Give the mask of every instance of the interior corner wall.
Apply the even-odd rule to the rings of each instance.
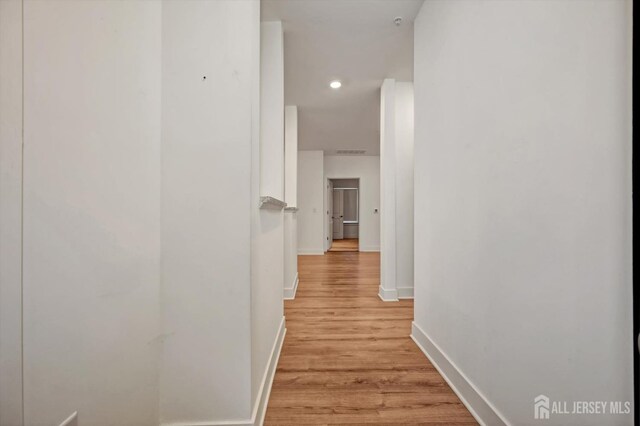
[[[298,254],[324,254],[324,185],[324,151],[298,151],[298,193],[297,200],[299,209],[297,214],[298,228]]]
[[[327,179],[342,178],[359,178],[359,219],[358,234],[360,251],[380,251],[380,216],[375,210],[380,208],[380,156],[336,156],[330,155],[324,157],[324,182],[323,186],[324,194],[325,212],[328,205],[327,197],[331,195],[327,193],[326,183]],[[324,226],[325,241],[332,238],[329,234],[329,215],[325,215]]]
[[[272,350],[279,350],[274,345],[279,336],[280,327],[283,323],[284,247],[284,214],[282,209],[259,209],[259,195],[268,195],[283,201],[284,196],[284,68],[282,23],[278,22],[264,22],[260,24],[259,41],[260,56],[259,79],[255,84],[260,88],[259,109],[257,113],[259,120],[260,137],[254,139],[253,149],[251,210],[252,214],[251,232],[252,236],[251,259],[251,356],[252,360],[251,377],[252,408],[254,413],[264,395],[259,392],[268,392],[270,383],[263,384],[272,354]]]
[[[424,3],[415,24],[415,262],[415,323],[468,382],[512,425],[533,424],[533,399],[541,393],[556,401],[633,401],[633,354],[636,349],[632,331],[631,52],[631,1],[462,1],[432,0]],[[633,414],[565,415],[551,413],[546,425],[574,425],[633,424]]]
[[[21,294],[22,286],[21,268],[22,244],[21,238],[22,218],[22,37],[22,0],[17,0],[0,1],[0,425],[14,425],[18,426],[22,424],[22,308]]]
[[[251,418],[252,401],[252,208],[259,202],[252,192],[253,157],[259,124],[256,111],[259,65],[259,1],[236,1],[164,0],[162,4],[162,306],[163,320],[160,407],[160,423],[191,423],[235,421],[245,422]]]
[[[24,153],[23,265],[24,425],[58,425],[76,411],[84,422],[99,426],[119,424],[152,425],[158,422],[158,402],[160,239],[161,2],[130,2],[95,0],[90,2],[25,0],[24,9]]]

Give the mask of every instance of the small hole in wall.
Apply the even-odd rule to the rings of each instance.
[[[206,76],[202,76],[204,77],[201,79],[206,80]]]

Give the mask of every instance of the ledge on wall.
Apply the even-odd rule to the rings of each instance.
[[[270,196],[261,196],[260,201],[259,208],[262,209],[280,210],[284,209],[287,205],[285,202]]]
[[[287,206],[286,208],[285,206],[285,211],[292,212],[297,212],[299,209],[297,207],[293,206]]]

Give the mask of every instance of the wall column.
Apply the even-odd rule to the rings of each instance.
[[[287,106],[285,109],[285,201],[287,204],[285,211],[285,233],[284,276],[284,299],[294,299],[298,283],[297,256],[297,169],[298,147],[297,106]]]
[[[397,82],[392,79],[385,79],[381,89],[381,144],[380,148],[381,190],[381,208],[380,212],[381,228],[381,279],[379,295],[384,301],[393,301],[399,298],[413,298],[413,85],[409,82]]]

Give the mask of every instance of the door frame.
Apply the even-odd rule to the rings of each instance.
[[[361,217],[362,219],[361,210],[362,202],[361,198],[362,190],[362,176],[353,176],[335,175],[325,175],[324,188],[325,193],[324,196],[324,206],[325,218],[324,225],[325,251],[326,253],[328,251],[332,242],[332,233],[329,233],[330,224],[329,222],[330,218],[328,197],[329,191],[328,191],[330,182],[334,180],[339,180],[346,179],[357,180],[358,184],[358,197],[357,201],[358,205],[358,251],[360,251],[361,227]]]

